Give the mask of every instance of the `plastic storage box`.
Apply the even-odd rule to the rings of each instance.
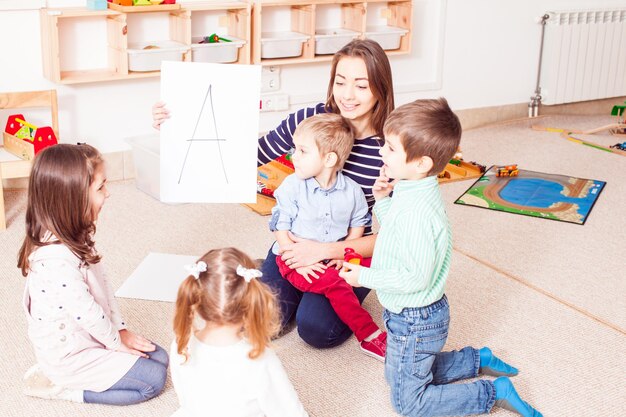
[[[193,37],[191,46],[192,54],[192,61],[196,62],[219,63],[229,63],[236,62],[238,58],[238,51],[246,42],[246,41],[230,36],[224,36],[232,42],[206,43],[199,43],[204,37]]]
[[[303,44],[310,38],[310,36],[296,32],[263,32],[261,38],[261,58],[279,58],[296,57],[302,55]]]
[[[409,30],[391,26],[372,26],[366,28],[365,37],[373,40],[379,43],[384,50],[390,50],[399,49],[401,37],[407,34]]]
[[[133,43],[129,44],[128,53],[128,66],[130,71],[156,71],[160,70],[162,61],[182,61],[184,53],[189,51],[189,46],[183,44],[175,41],[167,40],[169,41],[162,41]]]
[[[138,189],[155,198],[160,200],[160,138],[158,134],[150,134],[146,135],[131,137],[125,139],[130,145],[132,149],[135,172],[136,185]]]
[[[345,45],[359,36],[359,33],[348,29],[317,29],[315,37],[315,54],[320,55],[333,54],[340,50]]]

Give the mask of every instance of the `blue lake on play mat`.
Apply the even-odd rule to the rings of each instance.
[[[578,213],[585,215],[588,213],[602,187],[602,183],[594,182],[586,197],[582,198],[574,198],[565,196],[560,192],[565,188],[560,183],[534,178],[525,179],[523,178],[517,178],[509,181],[507,185],[501,190],[499,194],[501,198],[507,201],[518,205],[534,207],[547,208],[558,202],[577,204],[579,207]]]

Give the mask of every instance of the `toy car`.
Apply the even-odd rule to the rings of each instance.
[[[519,175],[519,171],[516,163],[512,165],[500,166],[496,168],[496,176],[499,177],[511,177]]]

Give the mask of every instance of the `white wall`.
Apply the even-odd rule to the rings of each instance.
[[[540,29],[537,19],[547,11],[573,9],[625,8],[626,0],[414,0],[414,16],[413,51],[410,56],[391,57],[397,105],[423,97],[446,96],[454,109],[461,109],[527,102],[535,89],[539,49]],[[100,147],[105,152],[128,148],[122,138],[151,132],[151,105],[159,98],[159,79],[117,81],[67,86],[55,84],[43,78],[38,10],[0,11],[0,92],[56,88],[58,92],[61,139],[67,142],[86,141]],[[289,95],[293,109],[324,100],[328,81],[329,63],[283,66],[281,70],[281,92]],[[262,113],[259,131],[271,129],[285,116],[284,112]],[[83,6],[84,0],[48,0],[48,6]],[[101,33],[90,33],[85,29],[85,39],[97,38]],[[0,111],[0,129],[4,126],[6,113]],[[38,115],[28,116],[36,124]]]

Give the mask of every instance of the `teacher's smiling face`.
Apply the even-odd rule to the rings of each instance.
[[[333,96],[336,104],[339,109],[342,116],[354,123],[369,121],[372,111],[377,101],[370,88],[367,69],[363,59],[356,57],[342,57],[337,64],[333,86]]]

